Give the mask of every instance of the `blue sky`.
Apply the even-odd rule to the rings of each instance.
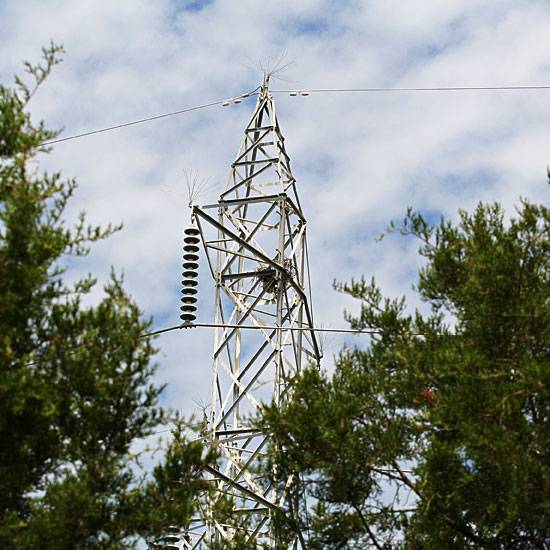
[[[30,105],[33,115],[52,127],[65,127],[65,136],[236,96],[261,84],[261,71],[247,68],[251,60],[265,62],[285,51],[295,67],[285,75],[291,82],[272,82],[272,89],[535,85],[550,85],[550,3],[545,1],[503,1],[461,0],[404,2],[389,0],[337,2],[326,0],[292,0],[180,2],[168,1],[6,0],[0,4],[0,82],[10,85],[14,71],[21,73],[21,59],[36,60],[49,39],[64,44],[68,53]],[[510,213],[520,195],[547,202],[546,166],[550,163],[550,90],[516,92],[419,92],[312,94],[306,98],[274,93],[279,118],[307,222],[315,316],[320,325],[344,328],[343,309],[359,310],[356,304],[331,290],[332,281],[374,275],[389,296],[408,294],[412,305],[419,305],[410,290],[420,264],[415,241],[394,235],[377,244],[375,240],[392,219],[401,220],[409,205],[438,220],[442,214],[456,220],[458,208],[473,209],[479,200],[499,200]],[[59,144],[41,166],[77,178],[80,186],[68,214],[72,220],[85,207],[92,222],[125,222],[123,232],[95,248],[89,258],[70,269],[72,278],[92,270],[105,279],[112,265],[125,272],[128,289],[159,327],[178,323],[181,237],[190,217],[186,199],[165,192],[166,186],[185,192],[184,170],[196,170],[216,187],[204,200],[213,203],[222,189],[255,103],[252,98],[226,108],[219,106]],[[209,394],[212,333],[200,329],[161,336],[158,382],[169,382],[164,403],[188,413],[194,409],[193,398]],[[213,286],[203,263],[199,320],[213,320]],[[327,352],[326,368],[344,340],[338,335]]]

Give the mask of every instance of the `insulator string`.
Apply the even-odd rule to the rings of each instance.
[[[199,235],[200,233],[197,227],[192,224],[184,230],[183,262],[182,281],[181,313],[180,318],[185,324],[196,320],[197,287],[199,251],[198,243],[200,242]]]

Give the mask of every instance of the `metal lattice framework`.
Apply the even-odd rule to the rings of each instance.
[[[269,437],[249,424],[248,420],[262,403],[274,400],[282,409],[290,397],[286,382],[309,360],[319,363],[320,353],[314,332],[312,315],[305,292],[307,271],[306,222],[300,206],[290,162],[276,116],[274,100],[268,89],[269,76],[265,75],[254,112],[247,126],[225,188],[217,204],[193,207],[193,217],[199,231],[216,289],[215,308],[215,325],[233,325],[225,328],[215,328],[211,409],[204,435],[211,444],[217,446],[222,456],[220,469],[208,468],[208,476],[217,489],[216,495],[229,495],[243,522],[229,525],[215,518],[215,502],[210,501],[203,510],[205,529],[190,527],[191,538],[184,542],[186,548],[197,548],[210,541],[232,540],[241,528],[248,539],[269,544],[273,543],[269,522],[271,511],[283,504],[285,496],[266,484],[252,466],[266,449]]]

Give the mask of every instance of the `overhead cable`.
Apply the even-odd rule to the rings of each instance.
[[[264,330],[274,330],[311,332],[349,333],[354,334],[379,334],[383,331],[370,329],[335,329],[323,327],[302,327],[280,326],[249,325],[218,323],[203,323],[187,322],[181,324],[153,331],[142,335],[141,337],[148,337],[157,335],[176,330],[202,327],[213,328],[245,329]],[[407,333],[411,335],[420,335],[422,334]]]
[[[535,90],[550,89],[550,85],[524,85],[520,86],[465,86],[443,87],[407,87],[383,88],[379,87],[365,88],[338,88],[316,89],[304,89],[302,90],[292,89],[270,90],[271,93],[289,93],[292,95],[307,95],[311,93],[355,92],[381,92],[434,91],[495,91],[518,90]]]
[[[142,119],[120,124],[67,137],[44,142],[40,145],[50,145],[87,136],[95,134],[109,131],[138,124],[193,111],[217,105],[221,105],[226,106],[232,103],[240,103],[240,98],[244,98],[255,95],[255,90],[254,92],[244,93],[237,97],[216,101],[201,105],[183,109],[171,112]]]
[[[288,93],[293,96],[306,96],[312,93],[366,92],[402,92],[413,91],[417,92],[426,91],[490,91],[523,90],[541,90],[550,89],[550,85],[527,85],[523,86],[467,86],[445,87],[420,87],[398,88],[383,88],[379,87],[365,88],[342,88],[308,89],[300,90],[292,89],[270,90],[271,93]],[[255,90],[236,97],[216,101],[175,111],[112,126],[90,131],[58,139],[43,142],[41,145],[50,145],[117,129],[185,113],[210,107],[217,105],[227,106],[233,103],[240,103],[241,98],[245,98],[253,95],[257,95],[257,90]]]

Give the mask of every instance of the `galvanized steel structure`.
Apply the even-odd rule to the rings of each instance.
[[[270,513],[284,502],[285,497],[261,479],[253,466],[266,448],[270,436],[249,425],[248,421],[262,402],[274,400],[282,409],[291,397],[287,389],[288,381],[307,361],[320,362],[320,351],[313,328],[312,312],[306,296],[308,270],[306,236],[306,220],[302,211],[283,138],[277,119],[274,100],[268,89],[269,76],[265,74],[254,112],[245,129],[243,139],[218,203],[204,206],[194,206],[192,216],[198,230],[215,285],[215,325],[233,325],[214,329],[214,344],[211,407],[203,433],[206,441],[219,448],[222,456],[221,469],[209,468],[207,476],[216,485],[217,495],[229,495],[243,521],[229,525],[216,518],[214,501],[206,504],[204,511],[204,528],[190,526],[182,548],[198,548],[210,541],[232,540],[239,530],[252,540],[270,545],[274,543],[270,529]],[[243,330],[247,326],[256,330]]]

